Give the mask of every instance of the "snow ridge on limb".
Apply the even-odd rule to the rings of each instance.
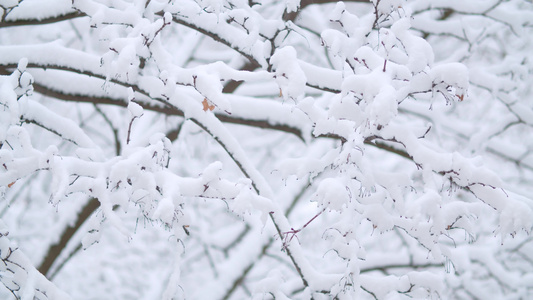
[[[0,279],[4,285],[13,295],[19,299],[48,299],[67,300],[72,298],[63,291],[58,288],[35,268],[28,257],[8,238],[9,232],[7,227],[4,222],[0,219],[0,259],[2,262],[0,269],[1,274]]]

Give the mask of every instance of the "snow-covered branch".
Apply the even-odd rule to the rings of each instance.
[[[9,226],[1,234],[5,292],[0,297],[54,299],[71,294],[74,298],[161,299],[251,299],[526,298],[531,297],[533,194],[529,191],[533,167],[531,134],[533,111],[531,97],[533,5],[526,1],[425,1],[419,0],[325,1],[244,1],[220,0],[144,1],[62,0],[46,1],[3,1],[0,8],[0,218]]]

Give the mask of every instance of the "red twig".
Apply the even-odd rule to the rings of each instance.
[[[325,211],[326,208],[325,208],[319,212],[299,229],[295,230],[294,228],[291,228],[291,230],[283,233],[283,248],[287,248],[289,242],[290,243],[294,237],[296,237],[298,240],[297,234],[305,228],[314,220]]]

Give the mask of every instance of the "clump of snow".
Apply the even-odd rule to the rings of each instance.
[[[25,56],[23,59],[22,57],[19,61],[17,68],[20,72],[24,72],[25,71],[28,64],[28,60]]]
[[[343,209],[350,200],[350,196],[348,192],[347,188],[339,179],[335,178],[327,178],[321,181],[315,193],[312,198],[315,201],[320,205],[327,207],[332,210],[336,210],[339,211]]]
[[[130,101],[127,107],[130,113],[133,118],[138,118],[143,115],[143,107],[138,104],[132,101]]]
[[[369,204],[364,206],[364,211],[363,216],[368,219],[379,232],[384,232],[393,229],[395,224],[392,217],[383,206],[382,204]]]
[[[441,205],[441,196],[435,191],[430,189],[420,197],[417,198],[407,204],[406,216],[413,217],[433,216],[438,213],[438,211]]]
[[[526,229],[526,231],[531,232],[533,229],[533,212],[531,208],[525,204],[521,202],[517,201],[513,201],[510,203],[508,203],[501,213],[500,216],[500,228],[502,235],[502,240],[505,234],[514,234],[522,229]]]
[[[158,218],[166,224],[170,226],[173,222],[174,221],[175,209],[174,205],[172,200],[168,198],[164,198],[160,200],[157,207],[153,214],[153,218],[157,219]]]
[[[307,80],[305,74],[299,65],[298,62],[296,50],[291,46],[287,46],[277,50],[271,58],[270,61],[275,72],[275,78],[280,88],[282,94],[285,98],[289,98],[294,100],[298,100],[303,96],[305,87]]]
[[[468,89],[469,83],[469,75],[467,67],[461,63],[448,63],[432,67],[430,72],[430,76],[434,84],[444,84],[456,88],[456,95],[464,95]]]
[[[239,215],[248,214],[252,212],[253,210],[252,198],[254,197],[252,190],[243,188],[236,198],[231,201],[230,208],[233,212]]]
[[[337,2],[334,9],[329,13],[329,17],[331,21],[339,21],[345,11],[345,6],[344,2]]]
[[[193,75],[194,81],[194,86],[200,94],[204,97],[210,102],[214,104],[219,108],[224,111],[231,112],[231,104],[222,93],[223,87],[221,81],[221,74],[216,74],[222,71],[218,68],[217,72],[208,71],[203,69],[195,69],[195,75]]]
[[[167,11],[167,12],[164,13],[164,23],[166,23],[167,24],[171,22],[173,18],[171,13]]]
[[[299,7],[300,7],[300,0],[286,0],[286,8],[288,13],[293,12],[297,12]]]
[[[424,39],[415,35],[411,32],[409,30],[411,26],[411,20],[408,18],[402,18],[394,23],[390,31],[400,40],[405,50],[408,57],[407,67],[415,74],[422,72],[428,67],[431,67],[434,61],[434,53],[432,48],[428,42]]]
[[[201,175],[202,179],[206,182],[208,183],[212,181],[216,181],[220,179],[220,173],[223,168],[223,164],[219,161],[217,161],[212,163],[206,168],[205,168]]]
[[[363,75],[353,75],[346,78],[343,83],[342,89],[347,92],[351,92],[357,95],[361,95],[369,104],[374,98],[380,92],[381,88],[389,84],[390,80],[389,76],[384,73],[380,70],[376,70],[371,73]]]
[[[386,125],[397,115],[398,111],[398,104],[396,98],[396,93],[395,89],[391,86],[386,86],[380,90],[379,94],[375,97],[371,105],[370,112],[370,118],[377,124]]]

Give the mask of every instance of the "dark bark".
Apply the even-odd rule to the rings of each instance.
[[[91,198],[87,203],[82,209],[77,218],[76,222],[71,226],[67,226],[63,232],[58,242],[50,246],[44,259],[40,265],[37,269],[45,276],[49,276],[49,272],[54,263],[62,252],[64,250],[65,250],[68,243],[76,232],[78,231],[83,224],[101,204],[96,198]]]

